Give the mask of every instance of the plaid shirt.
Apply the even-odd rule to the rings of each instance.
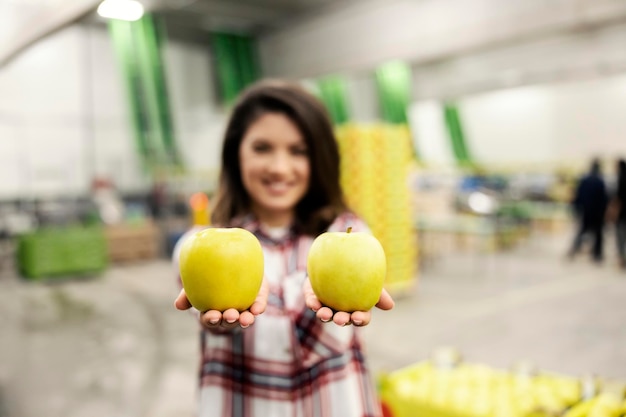
[[[288,232],[281,238],[271,238],[257,221],[245,220],[240,226],[254,233],[262,244],[265,261],[265,277],[271,287],[266,311],[257,318],[252,326],[223,334],[201,331],[201,357],[199,404],[199,417],[379,417],[381,413],[356,329],[352,326],[340,327],[332,323],[322,323],[315,317],[315,313],[305,306],[302,288],[306,273],[306,258],[313,238]],[[328,230],[333,231],[345,230],[349,224],[355,231],[368,230],[364,223],[353,215],[346,214],[339,217]]]

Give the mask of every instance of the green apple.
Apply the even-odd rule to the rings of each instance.
[[[183,243],[180,253],[180,274],[183,286],[190,302],[199,311],[216,310],[223,311],[232,307],[242,312],[249,308],[255,300],[261,285],[264,273],[264,260],[261,246],[257,238],[249,231],[239,228],[210,228],[195,233]]]
[[[327,232],[320,235],[315,239],[308,254],[307,269],[313,290],[321,303],[336,310],[349,312],[370,310],[379,300],[386,275],[386,259],[384,251],[379,241],[373,236],[367,233],[351,232],[351,227],[345,232]]]

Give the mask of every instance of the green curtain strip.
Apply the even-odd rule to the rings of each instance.
[[[261,71],[257,54],[256,42],[251,36],[225,33],[212,33],[211,38],[211,42],[215,63],[216,73],[219,85],[219,90],[224,101],[228,105],[232,104],[240,92],[249,85],[259,79],[261,75]]]
[[[409,66],[405,63],[398,61],[394,61],[385,64],[376,69],[375,76],[381,111],[383,120],[393,124],[408,124],[407,109],[410,103],[411,85],[411,71]]]
[[[155,75],[152,69],[152,52],[149,38],[150,25],[150,20],[146,15],[143,18],[131,24],[133,36],[133,41],[136,46],[136,57],[140,76],[139,79],[142,86],[143,93],[142,100],[143,109],[147,115],[148,127],[148,138],[154,162],[157,166],[163,166],[167,164],[167,158],[165,149],[163,145],[163,128],[159,117],[158,102],[159,98],[157,93]]]
[[[412,73],[409,65],[401,61],[393,61],[382,65],[375,70],[375,79],[382,120],[392,124],[397,124],[408,125],[408,120],[407,111],[411,101],[412,81]],[[421,160],[419,152],[413,140],[411,146],[414,160],[420,162]]]
[[[257,55],[257,48],[255,39],[247,36],[235,36],[236,53],[239,59],[239,67],[241,75],[241,83],[244,88],[253,83],[260,78],[260,70],[259,61]]]
[[[137,62],[134,58],[136,54],[133,41],[132,27],[130,22],[118,20],[109,20],[108,25],[109,31],[125,83],[128,103],[136,146],[144,171],[150,171],[152,168],[151,151],[148,138],[148,130],[146,116],[143,112],[142,99],[143,95]]]
[[[166,81],[166,77],[165,64],[161,52],[164,36],[164,28],[161,21],[157,21],[150,15],[143,19],[143,32],[147,47],[149,63],[148,67],[152,73],[150,77],[146,77],[146,80],[151,80],[154,84],[154,91],[156,95],[156,115],[155,119],[161,134],[161,138],[162,144],[165,148],[166,162],[167,166],[182,168],[182,160],[175,139],[172,116]]]
[[[159,32],[154,18],[150,14],[135,22],[126,22],[112,19],[109,23],[110,31],[126,83],[136,140],[144,168],[152,174],[157,167],[182,168],[182,161],[176,145],[163,62],[160,49],[162,36]]]
[[[350,119],[348,107],[346,80],[338,76],[330,76],[321,79],[317,82],[320,98],[325,105],[332,120],[335,125],[341,125],[347,123]]]
[[[461,122],[457,105],[451,102],[449,102],[444,104],[443,109],[445,122],[449,136],[452,150],[457,161],[460,165],[469,166],[473,164],[473,161],[468,150]]]

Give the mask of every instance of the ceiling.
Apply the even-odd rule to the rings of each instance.
[[[170,34],[193,37],[194,33],[221,30],[237,31],[246,33],[259,34],[280,28],[292,21],[322,9],[347,0],[153,0],[151,8],[155,13],[164,17]]]
[[[211,31],[227,31],[259,35],[291,24],[301,18],[337,5],[359,0],[139,0],[148,11],[164,18],[169,37],[205,43],[207,39],[207,33]],[[73,21],[78,20],[92,24],[101,25],[106,22],[95,13],[99,0],[0,0],[0,68],[21,51],[33,43]]]

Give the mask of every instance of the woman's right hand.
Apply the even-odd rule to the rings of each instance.
[[[358,326],[365,326],[370,323],[372,315],[371,311],[357,311],[351,312],[335,311],[329,307],[325,306],[320,302],[312,288],[309,277],[308,276],[304,283],[303,291],[305,299],[305,305],[316,313],[316,317],[323,322],[327,322],[332,321],[339,326],[343,326],[351,324]],[[393,299],[387,291],[383,289],[378,301],[375,306],[382,310],[391,310],[395,304]]]
[[[266,308],[269,291],[269,287],[265,280],[263,280],[260,290],[254,302],[248,310],[240,312],[235,309],[228,309],[223,312],[216,310],[210,310],[200,313],[199,319],[202,326],[208,330],[230,330],[237,327],[246,328],[254,323],[255,317],[263,313]],[[192,306],[187,297],[184,289],[181,290],[174,303],[176,308],[180,310],[189,310]]]

